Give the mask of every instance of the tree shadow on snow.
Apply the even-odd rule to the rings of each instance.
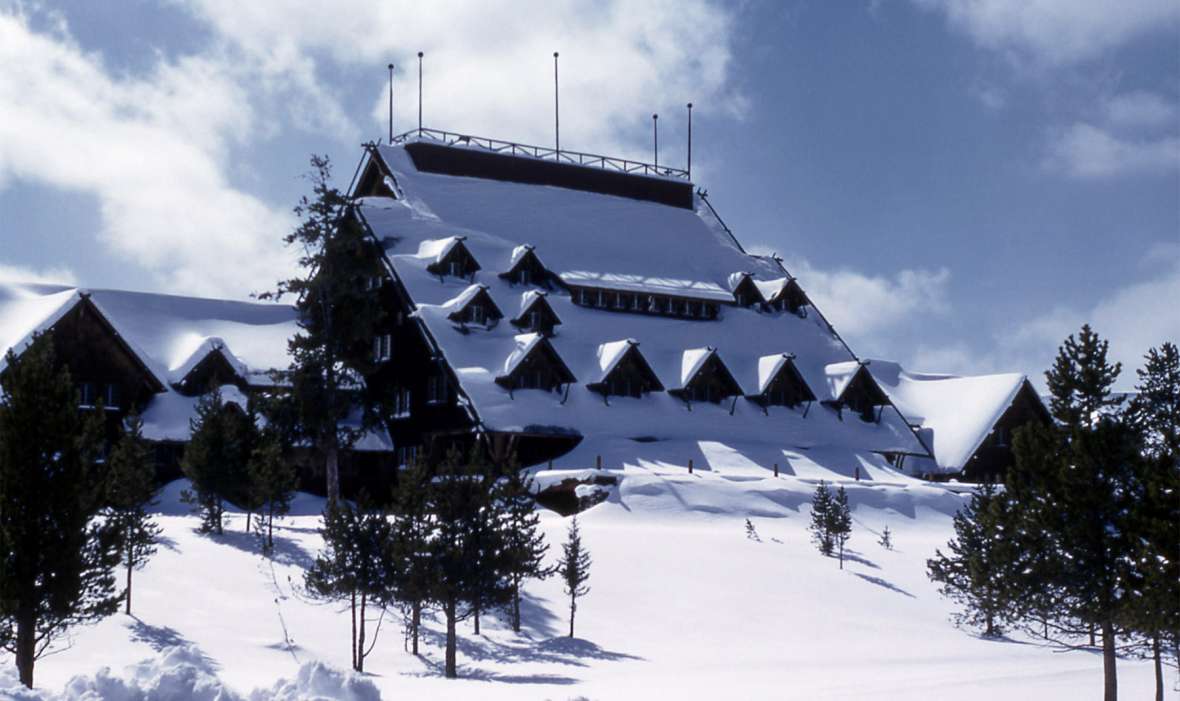
[[[543,600],[536,597],[523,590],[520,603],[522,634],[532,638],[549,638],[560,634],[557,625],[559,618],[544,606]]]
[[[877,570],[882,568],[874,562],[864,557],[857,552],[846,548],[843,555],[844,561],[853,562]]]
[[[156,626],[148,624],[133,614],[129,617],[134,621],[126,625],[130,632],[129,637],[131,641],[145,643],[154,651],[158,653],[166,649],[179,646],[187,646],[197,651],[208,668],[215,671],[221,667],[215,660],[207,655],[175,629],[167,626]]]
[[[499,682],[513,684],[537,684],[570,685],[577,683],[578,679],[563,675],[541,674],[525,674],[521,675],[503,674],[459,665],[457,671],[460,679],[490,682]],[[427,657],[423,656],[422,661],[432,672],[428,675],[420,676],[443,676],[444,672],[443,664]]]
[[[270,558],[278,564],[295,566],[305,569],[310,569],[314,563],[314,559],[298,542],[275,533],[273,537],[274,544],[269,554]],[[220,535],[208,534],[215,542],[233,547],[247,553],[259,555],[266,555],[263,549],[263,537],[253,532],[227,531]]]
[[[902,594],[910,598],[916,598],[915,596],[882,578],[853,572],[854,575],[866,581],[889,590]]]

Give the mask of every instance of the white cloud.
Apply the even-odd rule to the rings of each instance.
[[[942,12],[952,27],[967,34],[980,46],[1046,65],[1064,65],[1086,61],[1148,33],[1177,24],[1180,19],[1180,4],[1172,0],[1122,0],[1116,3],[1105,0],[914,0],[919,6]]]
[[[56,267],[38,269],[22,266],[0,263],[0,284],[17,283],[52,283],[68,285],[75,285],[77,281],[75,275],[68,268]]]
[[[1099,178],[1126,174],[1167,172],[1180,167],[1180,137],[1173,136],[1157,137],[1131,137],[1119,135],[1088,123],[1078,122],[1056,134],[1049,144],[1045,164],[1051,169],[1079,178]]]
[[[1167,126],[1176,127],[1178,114],[1176,103],[1155,93],[1144,91],[1134,91],[1113,96],[1105,102],[1104,110],[1107,121],[1115,127],[1152,127]]]
[[[529,2],[497,0],[475,4],[453,1],[431,2],[428,12],[420,3],[407,1],[377,3],[361,0],[309,5],[295,11],[279,0],[242,3],[235,0],[193,0],[187,5],[193,14],[208,23],[232,50],[258,66],[261,73],[298,87],[312,105],[335,104],[323,77],[326,67],[372,76],[373,106],[360,128],[367,135],[385,135],[387,115],[385,64],[391,61],[398,65],[398,131],[417,124],[416,51],[425,50],[424,113],[425,126],[548,145],[553,139],[552,52],[560,51],[562,145],[583,150],[627,150],[646,157],[651,113],[660,112],[665,129],[679,129],[688,100],[700,111],[740,115],[746,102],[729,88],[732,20],[728,10],[705,0],[588,3],[572,0]],[[668,156],[680,146],[668,139]]]
[[[849,269],[830,271],[819,270],[804,259],[787,260],[786,265],[825,316],[858,353],[877,357],[892,351],[895,341],[935,316],[946,314],[949,310],[946,298],[950,277],[950,270],[902,270],[891,277],[868,275]]]
[[[290,215],[232,187],[225,175],[232,150],[252,135],[255,119],[247,94],[224,66],[206,57],[189,57],[173,62],[160,62],[150,74],[140,78],[113,77],[97,55],[83,52],[67,35],[35,32],[26,17],[0,13],[0,62],[7,67],[0,75],[0,103],[6,106],[0,124],[0,180],[16,178],[34,183],[91,194],[97,198],[101,219],[94,232],[116,254],[154,273],[161,286],[198,294],[242,294],[271,283],[290,266],[291,256],[281,248],[281,235],[291,224]]]

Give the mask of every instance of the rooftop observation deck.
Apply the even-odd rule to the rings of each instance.
[[[649,201],[689,209],[693,208],[693,187],[688,170],[596,154],[523,144],[433,129],[421,128],[402,133],[391,141],[394,146],[403,146],[412,158],[417,169],[424,172],[554,186]]]

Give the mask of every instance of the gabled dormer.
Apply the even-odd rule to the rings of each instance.
[[[828,365],[826,369],[831,397],[822,403],[837,410],[843,419],[844,408],[855,412],[864,422],[879,422],[882,409],[889,404],[889,400],[863,363],[854,360]]]
[[[750,273],[744,272],[730,274],[729,282],[736,304],[742,307],[761,307],[766,301]]]
[[[576,381],[575,377],[553,347],[549,340],[540,334],[521,334],[515,337],[516,346],[505,362],[503,373],[495,378],[496,383],[512,392],[527,389],[538,389],[553,392]]]
[[[794,363],[794,354],[783,353],[761,357],[758,362],[758,393],[748,397],[764,408],[771,406],[779,406],[794,407],[806,402],[813,402],[816,398]]]
[[[547,337],[554,335],[554,327],[562,323],[548,301],[546,293],[542,291],[532,290],[522,295],[521,309],[517,317],[512,319],[510,323],[526,332],[535,332]]]
[[[465,244],[466,236],[455,236],[444,239],[425,241],[419,246],[419,256],[425,257],[430,261],[425,269],[429,272],[442,278],[446,276],[469,279],[481,268]]]
[[[663,391],[664,387],[640,351],[638,342],[631,338],[599,345],[597,355],[600,374],[598,380],[587,384],[587,388],[602,395],[605,399],[611,396],[626,396],[638,398],[650,392]]]
[[[668,392],[688,403],[699,402],[719,403],[730,397],[742,395],[743,391],[713,346],[683,351],[681,367],[681,387]]]
[[[778,311],[787,311],[803,317],[806,317],[806,308],[811,302],[794,277],[787,277],[771,281],[757,283],[769,308]]]
[[[184,361],[170,372],[172,384],[179,392],[188,396],[195,396],[207,392],[210,388],[231,385],[244,392],[248,387],[248,369],[230,350],[222,339],[214,337],[204,338]]]
[[[526,244],[513,249],[508,268],[505,272],[500,273],[500,277],[515,285],[518,284],[527,286],[534,285],[550,289],[551,285],[551,275],[537,256],[534,246]]]
[[[458,323],[464,328],[472,326],[491,328],[504,316],[491,297],[486,286],[476,284],[468,287],[461,294],[445,303],[443,307],[448,310],[447,318],[452,321]]]
[[[386,169],[380,158],[372,148],[369,152],[368,162],[361,175],[353,192],[354,197],[387,197],[396,199],[396,182],[392,176]]]

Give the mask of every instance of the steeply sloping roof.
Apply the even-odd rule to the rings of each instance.
[[[697,211],[640,200],[550,186],[419,172],[401,146],[378,148],[401,188],[402,198],[363,198],[358,211],[384,249],[390,264],[417,307],[417,313],[457,377],[462,393],[487,429],[508,431],[530,426],[551,426],[590,436],[691,436],[699,440],[774,442],[787,447],[838,445],[852,450],[925,452],[897,411],[886,411],[880,424],[839,421],[834,412],[812,411],[805,420],[800,412],[739,401],[732,413],[709,406],[687,410],[682,401],[661,392],[640,399],[622,398],[607,405],[586,384],[602,376],[603,349],[627,337],[640,341],[645,359],[661,382],[670,388],[680,384],[685,350],[708,346],[717,347],[739,386],[757,387],[759,358],[771,354],[795,353],[797,369],[810,387],[825,387],[825,366],[853,358],[819,315],[804,319],[787,312],[764,313],[734,306],[727,279],[733,271],[751,271],[757,279],[773,280],[787,275],[775,261],[745,254],[701,202]],[[552,292],[546,299],[563,322],[562,333],[550,342],[581,383],[562,402],[542,393],[518,394],[513,400],[494,380],[516,345],[514,327],[502,324],[486,333],[464,335],[453,328],[442,305],[467,288],[468,282],[430,275],[418,253],[421,242],[464,234],[464,244],[478,261],[510,260],[515,249],[528,242],[544,253],[546,267],[568,283],[674,294],[725,302],[718,320],[697,321],[580,307],[566,293]],[[521,294],[496,272],[478,271],[473,282],[487,284],[490,296],[503,308],[514,308]]]
[[[906,371],[896,362],[873,359],[866,362],[868,371],[910,423],[929,431],[935,461],[942,472],[956,472],[961,470],[1015,399],[1026,379],[1024,375],[1016,373],[970,376],[925,374]]]

